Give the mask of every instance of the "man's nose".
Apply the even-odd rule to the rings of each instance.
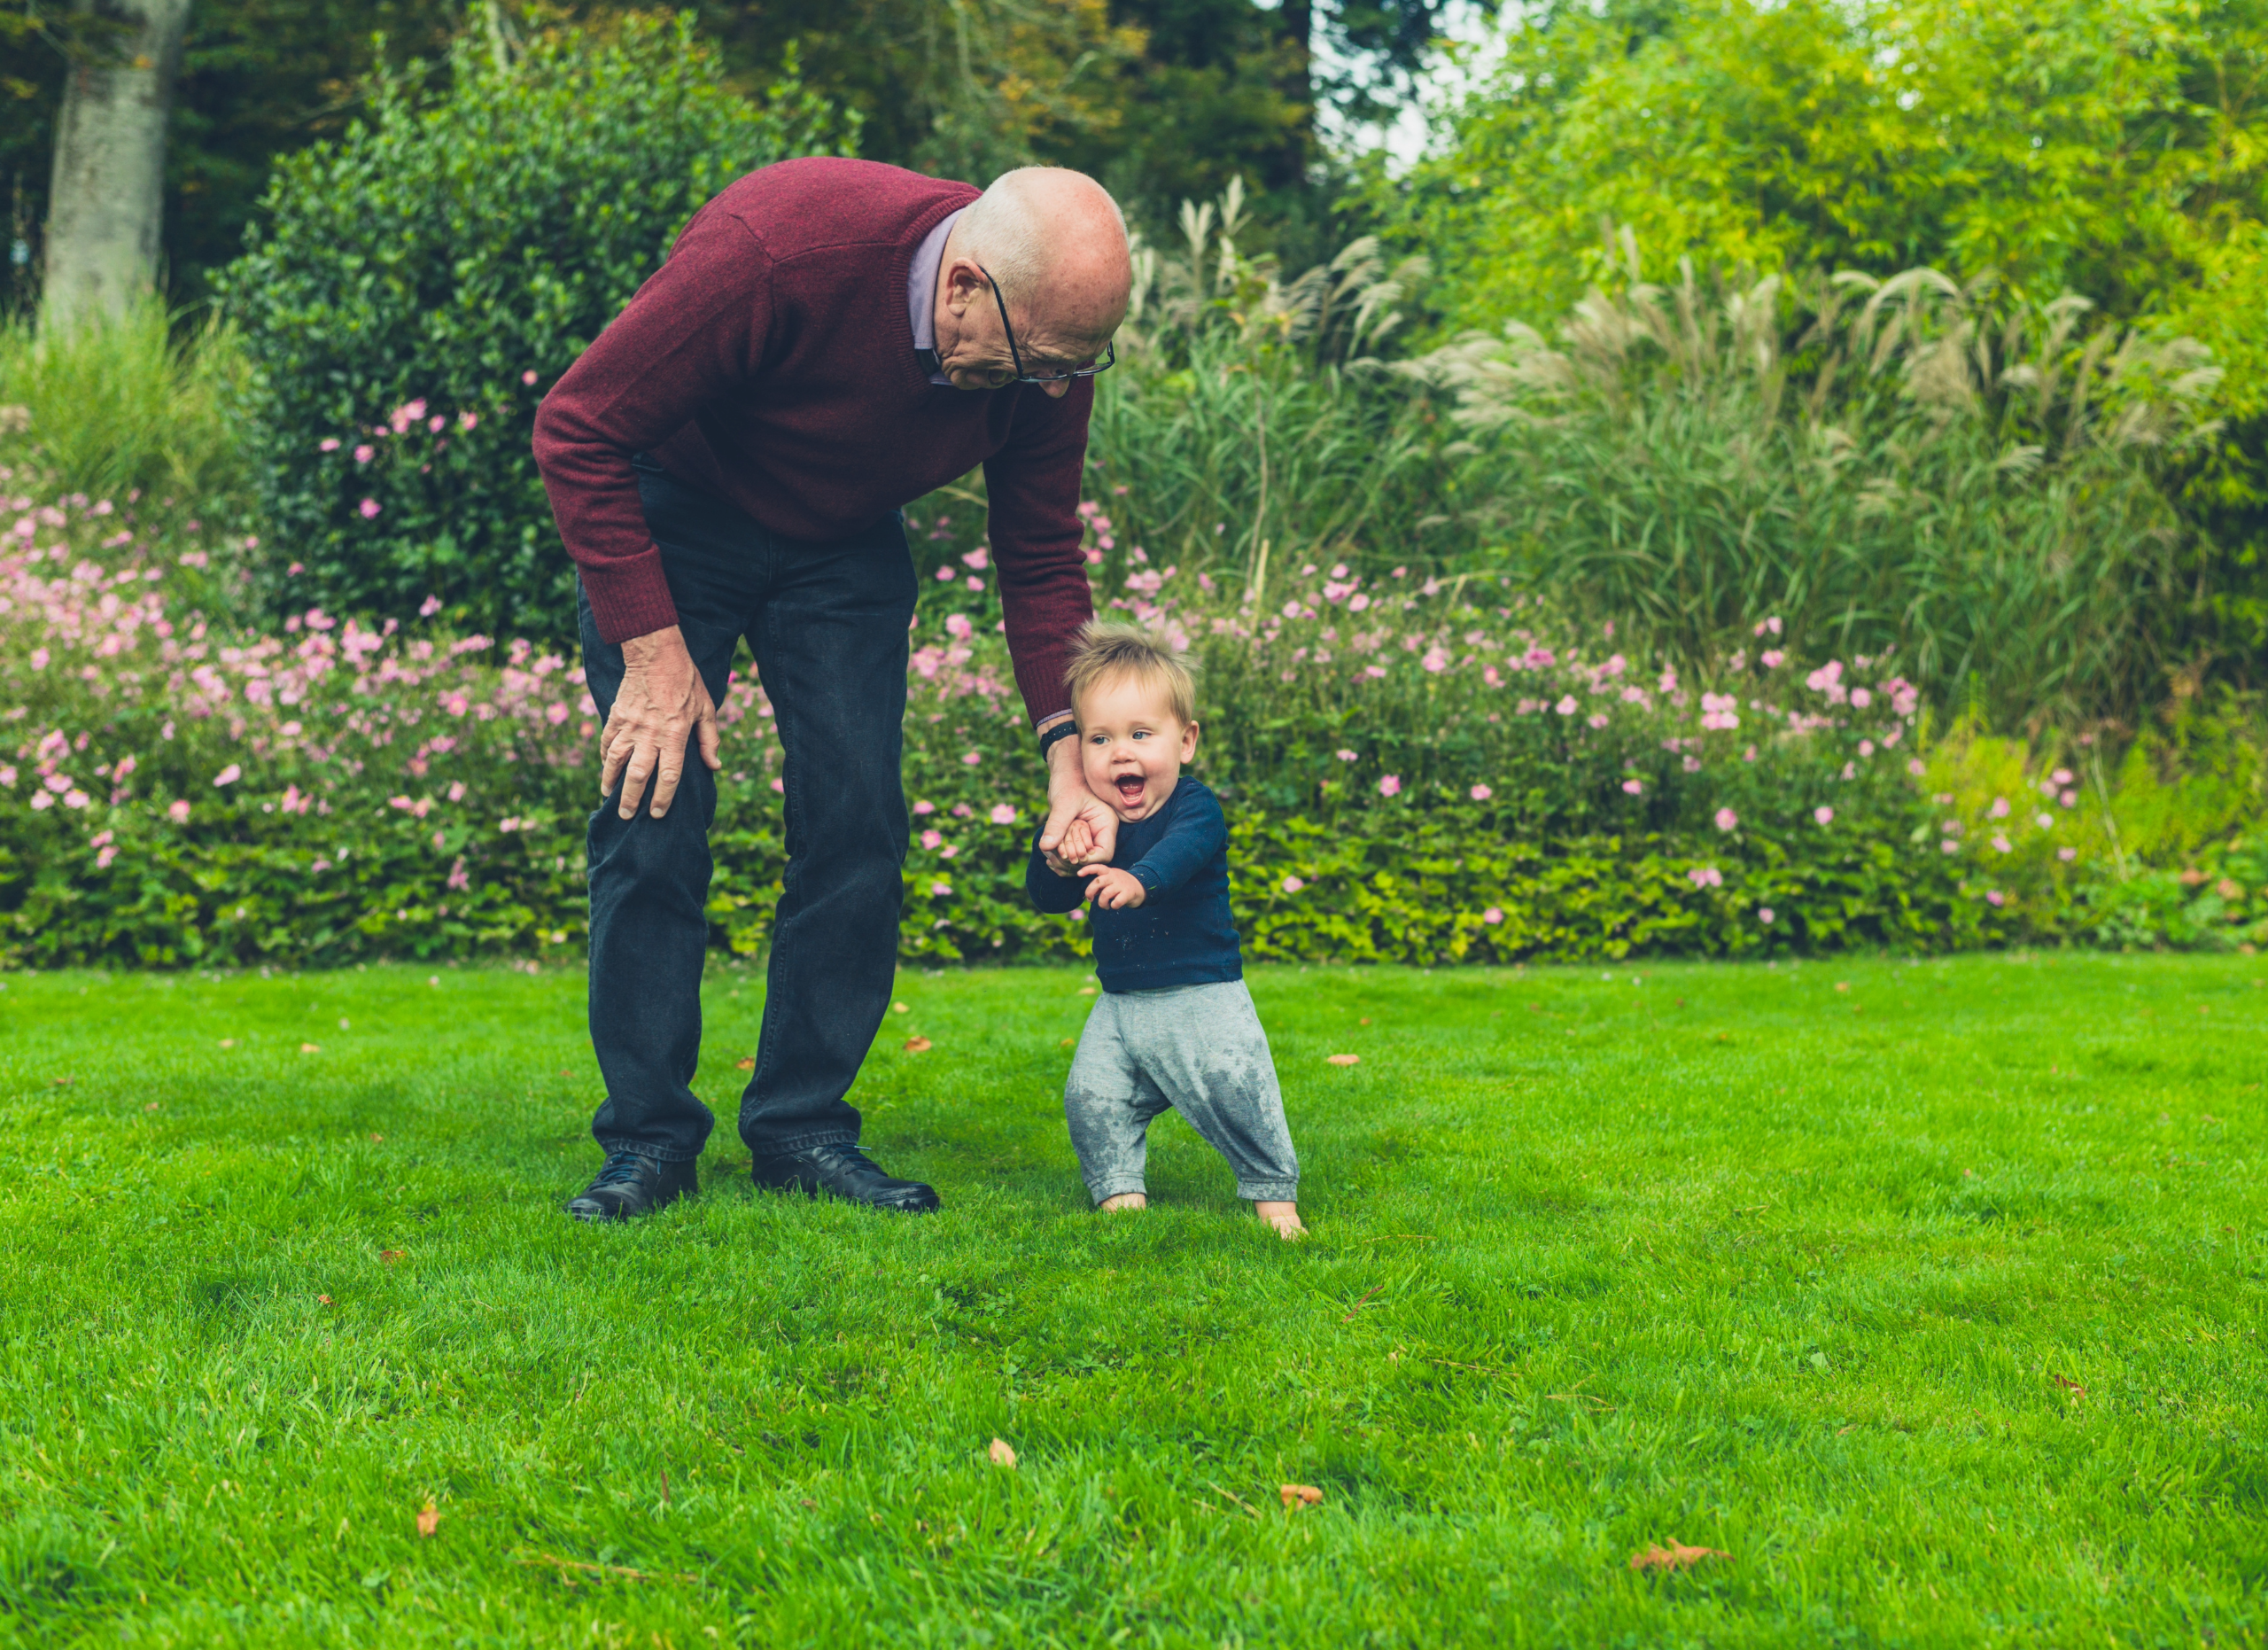
[[[1071,381],[1068,379],[1058,379],[1048,383],[1044,385],[1045,393],[1050,398],[1060,399],[1068,393]]]

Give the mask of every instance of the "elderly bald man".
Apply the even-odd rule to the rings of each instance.
[[[812,158],[766,167],[732,184],[694,216],[659,270],[545,399],[533,442],[558,528],[579,572],[585,669],[602,716],[602,806],[589,821],[590,1027],[607,1093],[593,1125],[606,1163],[567,1212],[588,1220],[629,1218],[691,1193],[713,1117],[689,1088],[698,1056],[720,704],[739,638],[750,642],[782,743],[788,870],[776,918],[759,1050],[738,1117],[757,1182],[908,1212],[939,1206],[929,1186],[889,1177],[858,1149],[860,1114],[846,1099],[892,992],[908,821],[900,772],[908,641],[917,591],[900,507],[983,464],[990,538],[1016,677],[1049,773],[1048,844],[1112,851],[1115,817],[1083,783],[1062,674],[1067,648],[1092,613],[1076,512],[1093,387],[1128,303],[1131,268],[1122,217],[1101,186],[1074,172],[1034,167],[1007,174],[985,191],[860,160]]]

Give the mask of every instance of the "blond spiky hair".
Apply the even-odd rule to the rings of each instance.
[[[1195,721],[1195,670],[1191,661],[1157,633],[1137,625],[1093,620],[1082,628],[1067,665],[1066,682],[1075,713],[1084,694],[1107,679],[1128,676],[1165,689],[1175,718],[1186,727]]]

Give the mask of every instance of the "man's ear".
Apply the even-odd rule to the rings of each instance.
[[[975,262],[966,258],[956,258],[947,268],[944,276],[944,296],[947,306],[957,317],[962,315],[986,293],[989,284]]]

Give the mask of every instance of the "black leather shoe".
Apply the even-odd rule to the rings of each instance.
[[[610,1152],[602,1169],[587,1187],[566,1205],[566,1213],[586,1222],[619,1220],[654,1211],[698,1190],[696,1164],[691,1161],[663,1162],[629,1151]]]
[[[889,1177],[854,1145],[822,1145],[797,1152],[757,1158],[751,1166],[754,1183],[785,1189],[799,1189],[811,1195],[827,1195],[874,1208],[900,1212],[930,1212],[941,1207],[937,1194],[928,1185]]]

